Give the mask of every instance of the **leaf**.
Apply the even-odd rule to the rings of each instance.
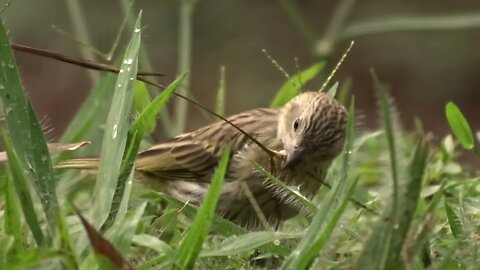
[[[14,181],[10,175],[7,175],[6,180],[5,204],[4,213],[4,229],[6,234],[12,236],[11,241],[12,239],[11,248],[12,246],[11,254],[15,256],[16,254],[20,253],[23,248],[23,245],[28,242],[26,238],[27,236],[22,233],[22,223],[20,218],[20,214],[19,203],[13,187]]]
[[[324,68],[325,64],[324,62],[320,62],[313,65],[290,78],[280,89],[277,93],[270,105],[272,107],[281,107],[291,99],[299,93],[304,84],[312,79]]]
[[[117,223],[107,231],[106,236],[119,252],[126,253],[130,250],[132,240],[135,234],[136,229],[145,210],[147,202],[143,202],[130,217],[125,219],[121,222]]]
[[[90,242],[97,256],[102,256],[109,259],[110,262],[118,269],[134,269],[133,267],[116,248],[95,229],[80,213],[77,209],[76,211],[77,215],[86,231]],[[105,266],[103,261],[99,261],[99,264],[104,267]]]
[[[141,235],[135,235],[132,240],[134,244],[141,246],[153,249],[154,250],[160,254],[166,255],[169,257],[173,257],[175,256],[174,251],[168,244],[161,240],[151,235],[143,234],[139,234]]]
[[[0,237],[0,268],[2,269],[6,269],[5,265],[8,260],[9,256],[7,255],[10,253],[15,240],[13,236],[1,234]],[[13,251],[13,256],[15,256],[17,252]]]
[[[58,205],[55,191],[56,187],[56,181],[54,177],[52,165],[45,139],[43,135],[42,130],[29,101],[25,96],[14,58],[3,23],[0,23],[0,97],[2,101],[5,112],[7,125],[11,138],[13,146],[27,179],[32,182],[35,189],[38,195],[47,219],[48,228],[50,232],[54,232],[56,228],[56,218]]]
[[[461,220],[455,212],[452,207],[450,203],[446,198],[444,201],[445,210],[447,215],[448,222],[453,235],[457,240],[464,240],[466,235],[464,227]]]
[[[272,231],[259,231],[257,232],[252,232],[236,237],[232,237],[225,240],[224,242],[212,249],[202,251],[200,255],[202,257],[227,256],[234,255],[247,252],[254,252],[259,247],[263,245],[285,239],[299,238],[303,235],[285,233]]]
[[[27,181],[26,176],[18,158],[13,148],[9,137],[4,132],[3,137],[4,145],[7,153],[9,166],[12,177],[16,181],[12,181],[15,186],[15,190],[19,200],[25,220],[30,229],[35,240],[38,246],[41,246],[45,244],[45,236],[41,228],[40,222],[34,207],[33,200],[31,196],[29,187]],[[16,241],[22,239],[23,237],[19,239],[15,239]],[[11,224],[9,225],[16,226],[16,224]],[[6,230],[10,227],[6,226]],[[14,227],[9,229],[14,230]],[[11,220],[7,222],[14,221]]]
[[[218,166],[214,174],[209,188],[205,197],[204,198],[193,223],[183,240],[179,249],[177,261],[174,267],[176,269],[193,269],[196,261],[200,253],[203,242],[208,233],[211,226],[218,200],[220,196],[229,159],[230,153],[230,147],[227,146],[221,158]]]
[[[399,210],[398,220],[395,220],[394,230],[392,234],[391,244],[387,261],[386,268],[389,269],[401,265],[406,262],[400,255],[404,245],[406,237],[412,223],[422,187],[422,182],[426,168],[428,155],[429,151],[428,138],[420,138],[415,149],[414,155],[408,168],[408,174],[405,191],[400,195],[399,202],[398,212]]]
[[[109,216],[107,220],[106,227],[109,227],[116,217],[122,199],[128,200],[128,196],[124,196],[125,186],[129,177],[133,177],[131,174],[133,169],[134,163],[141,141],[145,134],[153,132],[155,125],[156,117],[169,100],[178,87],[182,83],[186,76],[186,73],[181,75],[173,82],[144,109],[138,116],[131,125],[128,132],[125,152],[123,154],[122,163],[120,169],[120,173],[117,185],[118,187],[115,191]]]
[[[445,110],[448,123],[453,133],[462,146],[467,149],[471,149],[475,146],[474,136],[468,122],[458,107],[452,102],[448,102],[446,106],[446,110]]]
[[[395,225],[398,220],[399,190],[398,160],[394,129],[393,119],[387,92],[385,86],[381,84],[373,70],[372,75],[374,82],[374,86],[378,94],[381,108],[389,152],[390,162],[390,169],[393,186],[393,194],[389,211],[384,218],[380,219],[374,226],[374,228],[362,251],[361,255],[355,265],[356,269],[384,269],[387,262],[387,258],[390,256],[389,252],[391,247],[392,237]]]
[[[135,30],[126,51],[123,62],[121,66],[121,71],[118,76],[114,95],[107,119],[105,131],[102,146],[96,184],[93,193],[93,197],[92,222],[96,228],[100,228],[109,217],[115,190],[117,189],[118,180],[120,173],[120,169],[123,155],[127,141],[127,135],[129,126],[128,121],[131,113],[132,103],[135,86],[135,81],[138,63],[138,55],[141,37],[140,30],[141,11],[135,25]]]

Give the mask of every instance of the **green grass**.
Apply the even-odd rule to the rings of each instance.
[[[277,228],[258,231],[240,227],[214,214],[230,153],[225,152],[213,178],[211,187],[202,205],[197,207],[144,187],[132,187],[133,161],[140,145],[149,145],[147,139],[156,127],[156,118],[188,75],[182,74],[152,99],[145,84],[135,82],[137,61],[141,46],[140,15],[131,33],[131,40],[121,60],[123,72],[118,75],[102,74],[99,81],[62,137],[64,144],[90,140],[91,145],[75,152],[61,153],[51,160],[40,126],[23,89],[3,25],[0,29],[0,94],[6,120],[2,127],[3,143],[9,158],[0,176],[0,269],[23,269],[27,267],[46,269],[114,269],[119,267],[143,269],[264,269],[269,267],[284,269],[469,269],[478,266],[480,255],[478,245],[480,176],[458,162],[458,145],[478,153],[478,143],[470,126],[458,107],[451,103],[446,106],[446,121],[451,125],[453,136],[446,136],[437,146],[425,133],[402,131],[394,105],[381,81],[373,74],[372,84],[378,95],[382,124],[378,130],[360,132],[355,129],[355,102],[344,84],[334,85],[343,101],[350,99],[347,139],[343,153],[335,161],[328,173],[325,184],[312,199],[299,194],[297,187],[287,186],[264,170],[266,178],[296,198],[305,208],[298,216],[279,224]],[[101,166],[95,183],[85,179],[77,172],[53,171],[52,163],[74,156],[99,154]],[[324,63],[317,63],[291,77],[272,98],[271,106],[280,106],[296,95],[306,82],[323,71]],[[222,70],[215,106],[217,114],[224,114],[227,78]],[[75,212],[76,207],[83,218]]]

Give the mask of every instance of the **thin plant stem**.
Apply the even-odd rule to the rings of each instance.
[[[178,54],[179,55],[178,62],[178,69],[177,73],[181,74],[185,72],[189,72],[191,67],[192,30],[192,20],[194,8],[196,0],[180,0],[179,21],[179,31]],[[180,99],[178,99],[175,105],[175,132],[180,133],[184,131],[186,124],[188,105],[187,101]],[[178,90],[179,94],[189,97],[190,85],[190,76],[183,81],[182,88]]]

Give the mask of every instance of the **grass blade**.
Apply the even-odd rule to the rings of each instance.
[[[201,252],[200,257],[229,256],[238,254],[242,253],[255,251],[257,248],[266,244],[285,239],[299,238],[303,236],[298,234],[293,234],[271,231],[260,231],[256,232],[252,232],[236,237],[227,239],[222,243],[214,249],[206,250]]]
[[[35,211],[33,201],[31,196],[29,187],[25,176],[24,171],[16,154],[13,148],[9,138],[4,132],[3,137],[4,144],[8,157],[8,161],[11,175],[14,180],[13,183],[15,187],[26,223],[27,223],[38,246],[41,246],[45,244],[45,236],[41,228],[40,222],[38,217]],[[18,239],[14,239],[17,241]]]
[[[305,83],[306,83],[312,79],[324,68],[325,64],[323,61],[319,63],[315,64],[308,68],[300,72],[292,77],[285,83],[283,85],[277,93],[270,105],[272,107],[280,107],[282,106],[299,93]]]
[[[102,269],[134,269],[130,264],[111,242],[104,238],[84,217],[76,210],[78,216],[87,233],[88,237],[96,255],[100,257],[105,257],[110,261],[106,262],[105,260],[99,259],[98,262]]]
[[[4,230],[7,235],[13,236],[12,240],[12,248],[10,252],[11,255],[15,255],[22,251],[23,245],[27,242],[26,235],[23,235],[22,230],[22,225],[20,215],[19,203],[16,197],[14,189],[14,181],[10,175],[7,175],[6,178],[5,196],[4,221]]]
[[[117,188],[115,191],[112,201],[111,209],[107,220],[106,227],[109,227],[117,215],[122,199],[128,200],[128,196],[124,197],[125,186],[133,168],[135,159],[142,139],[147,133],[150,133],[154,131],[156,117],[170,99],[170,98],[178,87],[182,83],[186,76],[186,73],[181,75],[173,82],[159,95],[141,112],[131,125],[127,135],[126,149],[124,153],[123,152],[122,164],[120,168],[120,175],[118,179]]]
[[[448,102],[445,111],[447,120],[452,131],[455,136],[462,146],[467,149],[471,149],[475,146],[474,136],[469,124],[463,114],[457,106],[452,102]]]
[[[421,138],[418,143],[413,157],[410,163],[405,192],[401,193],[399,205],[399,214],[394,226],[395,231],[392,234],[391,244],[387,261],[387,269],[391,269],[399,265],[402,265],[402,259],[400,256],[406,237],[414,217],[415,210],[416,210],[422,186],[423,178],[426,166],[429,149],[428,144],[428,138]]]
[[[8,258],[12,258],[8,255],[10,251],[10,250],[14,244],[15,240],[13,236],[7,235],[0,235],[0,268],[2,269],[6,269],[5,267],[6,263],[8,260]],[[13,251],[13,255],[15,255],[15,251]]]
[[[113,99],[107,119],[105,131],[102,146],[98,173],[93,195],[92,222],[97,229],[104,224],[110,214],[114,193],[117,187],[123,155],[127,141],[128,125],[128,119],[130,117],[135,86],[135,81],[138,63],[138,55],[141,37],[140,30],[141,11],[137,20],[132,38],[127,48],[121,68],[121,71],[118,76]]]
[[[0,23],[0,95],[2,101],[6,116],[7,127],[11,136],[13,146],[27,179],[31,181],[37,192],[47,219],[48,228],[50,232],[54,232],[56,228],[56,217],[58,209],[58,205],[55,190],[56,183],[54,177],[53,170],[46,142],[41,128],[29,101],[26,97],[20,79],[14,58],[3,23]]]
[[[178,258],[174,268],[177,269],[193,269],[196,261],[200,253],[203,242],[210,229],[219,197],[220,195],[230,155],[230,147],[227,147],[224,152],[220,160],[218,167],[215,172],[210,186],[199,209],[194,221],[182,242],[178,252]]]

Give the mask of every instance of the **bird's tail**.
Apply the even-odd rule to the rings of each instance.
[[[99,165],[99,159],[97,158],[77,158],[79,159],[74,159],[63,161],[56,165],[55,168],[60,169],[97,169]]]

